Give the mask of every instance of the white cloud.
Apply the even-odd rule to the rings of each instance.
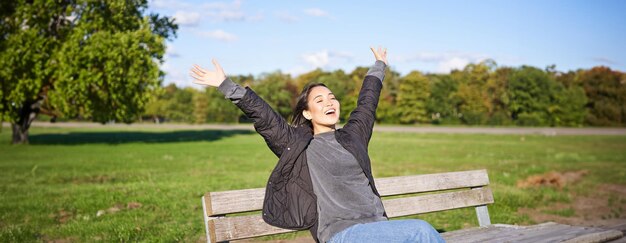
[[[263,14],[259,12],[254,15],[248,15],[241,9],[242,3],[240,0],[236,0],[231,2],[218,2],[208,3],[204,4],[200,7],[205,14],[211,21],[216,22],[227,22],[246,21],[250,21],[254,22],[259,21],[263,19]]]
[[[167,62],[165,62],[162,66],[161,64],[161,68],[165,73],[165,80],[164,85],[166,85],[172,83],[176,84],[177,87],[185,87],[190,86],[191,83],[192,85],[191,79],[190,79],[188,74],[179,69],[176,68],[172,66]]]
[[[238,37],[235,35],[224,31],[220,29],[217,29],[219,30],[197,32],[197,34],[201,36],[210,38],[226,42],[232,42],[238,40]]]
[[[342,51],[333,51],[329,53],[330,56],[334,58],[340,58],[348,60],[352,60],[354,57],[354,55],[348,52]]]
[[[395,59],[395,61],[402,62],[415,62],[434,63],[437,67],[436,72],[445,73],[449,72],[455,69],[463,69],[467,64],[480,62],[488,58],[489,56],[482,54],[455,52],[434,53],[430,52],[422,52],[411,56],[399,57]]]
[[[179,58],[180,56],[180,55],[176,50],[173,44],[168,44],[166,47],[166,57],[169,58]]]
[[[150,1],[149,6],[152,7],[159,9],[177,10],[178,9],[187,8],[191,6],[190,4],[181,1],[173,0],[154,0]]]
[[[599,56],[597,57],[592,58],[593,61],[608,65],[619,65],[620,63],[609,58]]]
[[[193,26],[203,19],[207,19],[213,22],[228,22],[247,21],[256,22],[263,19],[263,15],[260,11],[253,15],[245,13],[242,9],[242,3],[240,0],[215,2],[200,4],[192,4],[185,1],[165,0],[152,0],[149,6],[159,9],[164,9],[176,12],[175,16],[177,19],[179,24]],[[188,14],[193,14],[189,16]]]
[[[275,15],[278,19],[284,22],[291,23],[292,23],[296,22],[300,20],[297,16],[293,15],[290,13],[286,11],[281,11],[283,12],[276,12]]]
[[[198,24],[201,18],[200,14],[196,12],[190,12],[178,10],[174,15],[175,22],[178,24],[186,26],[194,26]]]
[[[314,68],[327,68],[325,67],[335,66],[340,63],[352,60],[354,56],[350,52],[337,51],[333,51],[323,50],[318,52],[312,53],[306,53],[301,56],[304,61],[305,62]]]
[[[304,12],[308,15],[316,17],[326,17],[330,15],[325,11],[321,9],[317,8],[308,8],[310,9],[305,9]]]
[[[452,57],[452,58],[439,62],[437,70],[437,72],[444,73],[451,72],[449,71],[457,69],[459,70],[463,69],[466,65],[470,63],[470,60],[466,58],[458,57]]]
[[[203,8],[207,10],[215,10],[234,9],[238,9],[240,8],[242,4],[241,0],[235,0],[230,3],[224,2],[216,2],[206,3],[202,5],[202,9]]]
[[[329,55],[328,51],[324,50],[316,53],[311,53],[303,54],[302,57],[304,61],[314,67],[322,67],[326,66],[329,62]]]

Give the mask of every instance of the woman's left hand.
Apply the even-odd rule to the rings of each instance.
[[[386,64],[384,65],[388,65],[387,58],[387,49],[379,46],[378,49],[374,49],[373,47],[370,47],[377,61],[382,61]]]

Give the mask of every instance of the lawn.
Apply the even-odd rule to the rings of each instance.
[[[266,147],[261,137],[250,131],[235,131],[99,128],[34,128],[30,132],[30,145],[13,146],[9,144],[11,134],[9,129],[3,129],[0,135],[0,242],[13,242],[62,240],[73,241],[199,241],[204,233],[200,198],[205,192],[213,191],[263,187],[277,159]],[[378,132],[373,135],[370,146],[374,177],[383,177],[487,168],[496,203],[489,207],[492,223],[521,224],[535,223],[526,215],[518,212],[519,207],[536,208],[552,203],[569,203],[573,194],[585,194],[604,184],[626,185],[626,136],[560,136],[526,135],[407,134]],[[565,187],[517,188],[517,182],[530,176],[553,171],[563,172],[589,170],[583,180]],[[462,209],[452,211],[416,216],[431,222],[435,228],[446,231],[477,225],[473,209]],[[554,212],[569,217],[577,216],[570,210]],[[279,237],[294,237],[295,233]],[[307,231],[297,235],[308,235]]]

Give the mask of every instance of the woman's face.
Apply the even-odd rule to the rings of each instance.
[[[308,96],[308,110],[302,111],[305,118],[310,120],[314,126],[324,126],[328,127],[333,126],[338,122],[340,113],[340,106],[339,102],[335,97],[333,93],[327,87],[321,86],[316,87],[312,88]]]

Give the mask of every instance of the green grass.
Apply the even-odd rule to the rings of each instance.
[[[180,131],[161,129],[119,129],[103,128],[85,129],[53,128],[31,128],[30,145],[14,146],[9,144],[11,134],[7,128],[0,133],[0,242],[43,241],[61,239],[77,241],[196,241],[204,235],[200,197],[206,192],[248,188],[263,187],[277,159],[265,146],[263,139],[254,133],[245,131]],[[492,223],[523,224],[534,223],[526,216],[517,214],[518,208],[543,206],[555,202],[570,202],[570,192],[588,192],[601,183],[626,184],[626,136],[574,136],[422,134],[374,133],[370,149],[375,177],[383,177],[487,168],[496,203],[489,207]],[[533,189],[520,189],[515,186],[517,181],[531,175],[553,171],[566,171],[586,169],[590,172],[581,183],[562,189],[545,188]],[[418,215],[440,230],[449,231],[478,224],[472,208]],[[119,212],[96,217],[97,211],[117,207],[122,208]],[[140,208],[127,209],[126,205],[132,202],[142,203]],[[294,237],[290,235],[265,238]],[[554,212],[568,215],[573,212]]]

